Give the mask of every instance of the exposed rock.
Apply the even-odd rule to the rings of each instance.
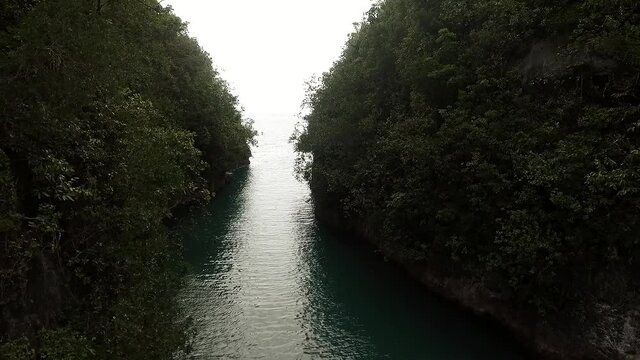
[[[621,315],[604,306],[596,310],[602,313],[596,317],[602,321],[588,337],[578,333],[567,333],[557,329],[533,314],[526,313],[480,283],[471,279],[456,277],[431,268],[427,264],[410,259],[402,250],[389,247],[364,224],[356,221],[345,221],[335,211],[315,210],[321,222],[341,234],[355,235],[358,239],[363,240],[374,246],[376,250],[405,269],[409,275],[417,279],[431,291],[444,298],[479,316],[497,323],[509,331],[513,337],[529,350],[534,358],[539,359],[569,360],[640,359],[639,349],[640,331],[640,310]]]

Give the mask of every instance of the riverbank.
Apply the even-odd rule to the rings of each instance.
[[[611,359],[604,350],[593,345],[583,338],[555,330],[548,324],[541,321],[533,315],[517,309],[515,305],[504,300],[497,294],[492,293],[485,285],[471,279],[453,276],[410,258],[403,250],[392,247],[377,235],[364,222],[344,220],[337,211],[320,210],[316,208],[315,212],[318,220],[336,234],[342,236],[349,235],[365,243],[402,268],[411,277],[417,280],[430,291],[444,299],[456,304],[466,311],[495,323],[507,331],[513,339],[521,344],[527,351],[532,359],[557,360],[598,360]],[[639,359],[633,355],[620,355],[618,359]]]

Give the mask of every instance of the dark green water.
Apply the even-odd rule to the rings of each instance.
[[[258,130],[263,131],[250,168],[235,175],[231,184],[222,190],[208,209],[194,218],[187,230],[186,256],[194,270],[182,298],[185,311],[195,319],[198,332],[194,355],[195,359],[236,358],[293,359],[310,358],[359,359],[523,359],[517,347],[494,329],[433,296],[397,269],[358,244],[334,238],[315,222],[307,186],[296,181],[293,175],[293,150],[287,140],[293,129],[293,122],[274,118],[258,121]]]

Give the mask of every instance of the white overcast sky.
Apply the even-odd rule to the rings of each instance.
[[[372,4],[371,0],[166,0],[162,4],[172,6],[176,14],[189,24],[189,35],[196,37],[201,45],[211,56],[222,77],[229,82],[234,94],[238,96],[247,117],[256,118],[275,115],[292,116],[299,113],[305,90],[304,83],[314,75],[319,75],[328,70],[340,54],[347,37],[354,29],[353,23],[361,21]]]

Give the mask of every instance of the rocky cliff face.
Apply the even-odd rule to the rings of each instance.
[[[33,335],[42,329],[56,325],[62,315],[64,299],[68,299],[69,293],[65,286],[65,282],[62,278],[63,272],[55,263],[55,255],[43,251],[34,255],[25,285],[24,297],[3,306],[0,315],[0,331],[6,338],[14,338],[20,335]]]
[[[559,330],[535,315],[518,310],[517,304],[509,303],[501,294],[493,293],[485,284],[459,276],[453,275],[432,266],[428,263],[414,260],[402,249],[395,247],[377,235],[365,221],[341,218],[339,210],[316,208],[316,215],[319,221],[340,235],[347,235],[371,245],[378,251],[405,269],[408,275],[418,280],[434,293],[460,306],[467,311],[495,322],[509,331],[514,338],[530,351],[532,358],[556,360],[575,360],[580,359],[595,360],[614,359],[635,360],[640,358],[637,351],[640,347],[640,312],[625,314],[608,313],[606,309],[593,309],[603,313],[599,316],[601,324],[593,330],[588,331],[587,335]]]

